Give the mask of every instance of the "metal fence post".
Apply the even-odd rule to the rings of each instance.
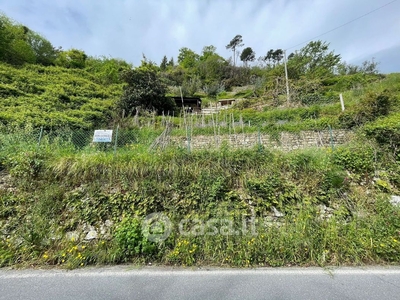
[[[118,140],[118,136],[119,124],[116,129],[115,139],[114,148],[114,156],[116,155],[117,145]]]
[[[40,132],[38,141],[37,150],[39,150],[40,144],[42,139],[43,133],[43,127],[42,125]]]

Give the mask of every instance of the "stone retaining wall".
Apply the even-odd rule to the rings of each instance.
[[[190,140],[190,149],[200,149],[219,148],[221,145],[226,144],[231,147],[238,148],[251,148],[258,145],[262,145],[267,148],[279,149],[285,151],[315,147],[329,147],[332,143],[335,145],[343,144],[348,142],[352,139],[354,134],[350,131],[344,130],[332,130],[332,134],[329,130],[323,131],[303,131],[297,134],[284,132],[280,133],[279,136],[272,136],[268,134],[262,134],[255,133],[249,134],[213,135],[204,135],[192,136]],[[188,147],[188,141],[186,137],[176,137],[172,136],[170,141],[172,144],[184,147]]]

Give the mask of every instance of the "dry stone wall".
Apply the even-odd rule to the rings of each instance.
[[[171,137],[170,142],[175,145],[183,147],[188,147],[190,142],[190,149],[203,149],[218,148],[225,144],[234,148],[250,148],[261,145],[267,148],[284,150],[285,151],[315,147],[328,147],[332,145],[337,145],[344,144],[350,141],[354,136],[353,132],[345,130],[332,130],[332,132],[327,130],[325,131],[302,131],[298,133],[291,133],[283,132],[276,136],[272,136],[268,134],[257,133],[247,134],[215,135],[202,135],[192,136],[189,140],[185,137]]]

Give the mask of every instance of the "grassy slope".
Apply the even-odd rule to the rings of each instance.
[[[363,141],[334,150],[314,149],[287,153],[253,150],[198,151],[188,154],[185,150],[173,149],[161,152],[150,152],[140,145],[117,154],[94,151],[76,151],[67,145],[43,144],[38,152],[34,144],[28,152],[28,145],[7,155],[3,165],[12,176],[6,180],[8,186],[0,188],[0,224],[3,235],[0,239],[0,264],[39,264],[75,267],[99,263],[144,262],[185,265],[253,266],[312,265],[379,263],[397,263],[400,258],[400,211],[388,203],[388,194],[398,193],[400,185],[399,165],[375,144]],[[164,212],[174,224],[171,234],[164,243],[149,242],[143,233],[141,221],[148,213]],[[205,224],[211,219],[217,220],[213,224],[221,233],[214,235],[199,235],[193,234],[199,219]],[[257,220],[255,234],[243,232],[243,220],[249,221],[253,216]],[[222,234],[222,228],[227,225],[220,220],[230,220],[239,234]],[[96,229],[99,235],[92,241],[85,240],[89,225]],[[272,206],[284,213],[285,217],[273,218]],[[320,212],[325,205],[331,209],[330,218]],[[178,225],[182,219],[190,219],[181,230]],[[379,180],[374,178],[375,170],[379,170]],[[112,225],[101,232],[110,221]],[[193,231],[189,236],[182,232]],[[211,226],[206,232],[215,231]]]
[[[47,128],[66,127],[92,129],[97,126],[107,123],[111,119],[112,105],[122,92],[122,84],[104,85],[98,75],[82,70],[30,65],[20,68],[11,67],[0,62],[0,122],[7,125],[13,123],[20,125],[29,123],[36,127],[43,126]],[[260,130],[265,132],[290,131],[325,129],[329,126],[333,128],[345,128],[346,124],[341,123],[339,119],[342,114],[337,94],[342,92],[345,100],[346,110],[351,110],[362,104],[362,99],[366,92],[371,91],[380,92],[386,89],[393,93],[399,94],[400,74],[389,74],[385,79],[379,79],[372,77],[355,75],[340,77],[326,84],[324,93],[335,96],[330,103],[288,108],[282,107],[277,108],[268,104],[266,100],[245,100],[239,107],[246,107],[246,101],[255,107],[263,106],[263,112],[252,109],[236,109],[222,113],[218,120],[227,123],[232,122],[231,113],[236,122],[241,120],[252,128],[244,128],[251,133]],[[214,134],[214,128],[197,129],[198,134]],[[241,90],[229,93],[229,97],[236,97],[252,90]],[[206,123],[212,123],[211,117],[206,117]],[[397,105],[392,105],[392,111],[397,112]],[[221,128],[221,132],[230,132],[228,128]],[[176,119],[175,124],[183,123]],[[202,118],[194,121],[200,123]],[[178,131],[172,134],[183,134]]]
[[[50,142],[45,139],[39,149],[36,142],[25,139],[23,131],[12,135],[2,135],[0,147],[0,169],[3,174],[0,186],[0,265],[56,265],[74,267],[99,263],[144,262],[185,265],[253,266],[312,265],[380,263],[398,263],[400,259],[400,210],[389,204],[388,195],[400,193],[400,168],[396,155],[370,140],[363,139],[334,150],[316,149],[297,151],[291,153],[271,152],[266,149],[236,150],[225,148],[215,151],[200,151],[189,154],[184,149],[150,152],[145,144],[134,144],[114,156],[111,152],[104,152],[89,148],[77,151],[69,142]],[[118,96],[119,86],[103,87],[95,84],[96,79],[86,72],[50,68],[30,67],[12,70],[3,65],[1,91],[8,96],[1,100],[10,104],[0,115],[23,123],[22,118],[42,105],[57,120],[56,106],[65,110],[59,115],[62,122],[67,116],[77,119],[75,125],[91,126],[91,120],[74,116],[73,111],[91,115],[90,103],[95,103],[96,109],[106,109],[113,97]],[[249,219],[253,216],[257,217],[256,234],[214,235],[183,235],[178,226],[181,219],[199,219],[205,223],[212,218],[232,220],[236,230],[242,226],[243,217]],[[293,125],[315,119],[301,116],[317,109],[319,115],[331,119],[337,117],[338,103],[313,107],[268,110],[264,112],[232,112],[247,117],[270,121],[286,120]],[[375,122],[398,115],[399,74],[391,74],[385,80],[366,87],[361,92],[352,90],[344,92],[347,110],[352,111],[359,107],[366,90],[378,92],[388,88],[393,93],[391,114]],[[146,214],[162,210],[175,225],[168,239],[162,243],[149,242],[142,232],[142,219]],[[89,241],[84,239],[91,225],[99,234],[97,239]],[[284,213],[283,217],[276,219],[271,211],[273,206]],[[183,230],[195,229],[196,221],[190,221]],[[324,205],[330,209],[330,218],[320,212]],[[41,125],[39,117],[31,115],[34,125]],[[21,107],[22,114],[10,114],[15,107]],[[221,230],[224,224],[218,222],[214,225]],[[79,105],[72,100],[82,100]]]
[[[244,121],[252,121],[256,124],[270,121],[274,122],[281,121],[285,121],[288,125],[291,123],[306,127],[306,125],[300,123],[312,121],[329,123],[334,127],[340,127],[341,125],[338,119],[341,113],[341,107],[338,94],[342,93],[344,99],[346,110],[350,110],[354,109],[362,104],[362,100],[366,93],[371,92],[379,93],[387,90],[398,98],[400,97],[400,72],[387,75],[384,79],[370,78],[366,77],[357,79],[357,85],[351,83],[356,80],[350,76],[344,76],[333,85],[325,87],[326,92],[333,94],[335,98],[327,104],[320,104],[316,103],[309,106],[305,105],[303,107],[291,108],[282,107],[278,108],[271,106],[265,106],[263,112],[255,112],[251,109],[247,110],[237,111],[236,115],[242,114]],[[397,101],[391,108],[393,113],[398,111]],[[253,103],[254,106],[266,104],[262,101]]]
[[[376,77],[350,76],[342,76],[335,84],[325,87],[326,93],[335,95],[329,103],[316,103],[309,105],[301,105],[297,104],[290,107],[283,105],[279,107],[273,106],[268,100],[252,99],[246,99],[238,103],[233,109],[222,111],[219,116],[213,118],[209,116],[203,119],[201,116],[193,116],[191,121],[194,125],[192,129],[194,134],[214,134],[215,131],[222,133],[233,132],[232,125],[232,121],[238,122],[242,120],[246,126],[243,127],[236,125],[236,132],[257,132],[257,131],[273,133],[284,131],[293,132],[297,132],[301,130],[326,130],[329,126],[332,128],[349,128],[349,125],[341,119],[347,114],[361,110],[365,107],[365,98],[369,93],[376,94],[382,93],[386,90],[391,96],[390,117],[394,116],[398,114],[399,110],[400,92],[400,73],[388,74],[385,78]],[[343,94],[346,109],[344,113],[341,110],[341,106],[339,100],[339,93]],[[172,131],[176,135],[185,135],[185,129]],[[204,123],[210,125],[203,128],[195,125]],[[173,123],[178,124],[183,123],[177,118]],[[257,107],[263,107],[262,111],[255,109]],[[231,98],[236,94],[231,93]],[[217,128],[213,127],[214,121]],[[221,127],[220,123],[226,124]]]

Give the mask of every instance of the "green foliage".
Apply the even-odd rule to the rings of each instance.
[[[85,67],[87,56],[83,51],[75,49],[70,49],[72,50],[63,51],[60,53],[55,61],[55,64],[62,67],[67,68],[73,68],[82,69]]]
[[[102,57],[98,58],[91,57],[87,58],[85,63],[87,71],[95,75],[98,79],[99,83],[104,84],[117,84],[122,83],[121,74],[125,71],[131,69],[131,65],[126,62],[122,60],[112,58]]]
[[[25,63],[34,63],[36,60],[35,54],[33,50],[27,41],[26,34],[30,31],[27,27],[17,24],[4,15],[0,15],[0,61],[15,65],[21,65]]]
[[[367,60],[363,62],[361,66],[354,65],[348,64],[344,62],[339,64],[337,68],[337,72],[341,75],[363,74],[378,74],[378,62],[374,61],[373,57],[371,61]]]
[[[40,64],[45,66],[54,65],[55,62],[59,54],[60,50],[55,49],[51,43],[47,40],[35,32],[29,31],[27,35],[27,39],[29,44],[33,50],[35,54],[37,64]]]
[[[160,69],[161,71],[165,71],[167,69],[168,65],[168,60],[166,56],[164,54],[164,56],[160,64]]]
[[[243,39],[241,35],[236,35],[230,42],[227,46],[226,44],[226,49],[232,49],[233,53],[233,56],[234,66],[236,66],[236,50],[238,47],[242,47],[244,45],[243,43]]]
[[[185,266],[190,266],[194,265],[196,261],[196,257],[199,251],[200,247],[196,242],[194,238],[182,238],[177,240],[175,247],[167,255],[167,261],[174,264],[181,264]]]
[[[247,182],[247,187],[249,191],[250,196],[256,197],[261,204],[267,206],[265,207],[270,207],[274,205],[282,207],[282,203],[280,203],[280,194],[282,191],[282,180],[277,176],[266,176],[261,179],[253,179],[255,180],[249,179]]]
[[[265,56],[260,57],[260,60],[265,63],[268,65],[266,66],[272,66],[280,63],[284,56],[284,53],[282,49],[278,49],[274,50],[275,49],[270,49]],[[293,56],[289,57],[292,58],[292,57]]]
[[[380,118],[373,122],[364,126],[363,129],[367,137],[375,139],[378,143],[384,146],[389,146],[389,149],[395,154],[397,153],[400,146],[400,113],[396,113],[384,118]]]
[[[35,65],[27,65],[18,69],[0,63],[0,94],[2,98],[2,108],[0,112],[0,121],[6,125],[16,123],[22,125],[29,123],[36,127],[43,126],[47,128],[67,127],[76,128],[91,128],[104,125],[110,120],[113,103],[122,94],[122,86],[118,84],[105,84],[86,70],[72,69],[66,69],[52,66],[46,67]]]
[[[375,157],[373,149],[371,147],[367,146],[354,145],[353,147],[339,147],[333,152],[333,156],[334,162],[338,165],[351,172],[362,175],[368,175],[374,170],[375,166]]]
[[[150,256],[156,252],[157,248],[154,243],[148,241],[146,237],[144,236],[141,224],[141,220],[137,218],[132,219],[125,219],[117,226],[114,237],[116,240],[122,261],[126,262],[136,256],[141,255],[146,255]]]
[[[311,78],[324,77],[333,74],[336,67],[340,61],[340,55],[336,55],[333,51],[329,52],[329,44],[321,41],[312,41],[304,47],[297,53],[291,56],[291,58],[288,62],[288,73],[290,78],[299,79],[303,74]]]
[[[241,61],[243,61],[247,66],[247,63],[255,60],[255,53],[251,47],[246,47],[242,52],[240,56]]]
[[[178,66],[164,56],[160,67],[143,57],[141,67],[133,69],[125,60],[87,57],[83,51],[73,49],[66,51],[57,50],[41,36],[1,15],[0,22],[0,94],[2,102],[0,136],[0,229],[0,266],[17,264],[65,266],[71,268],[89,264],[146,261],[186,265],[207,264],[237,266],[326,265],[399,262],[400,248],[398,234],[400,227],[399,210],[387,201],[388,193],[398,193],[400,185],[398,148],[400,144],[398,97],[400,87],[398,74],[378,77],[374,61],[359,67],[339,65],[340,57],[329,50],[327,44],[320,41],[310,43],[298,53],[290,55],[288,64],[293,107],[275,107],[282,104],[285,91],[282,49],[271,50],[261,60],[265,66],[246,68],[235,66],[236,49],[244,45],[239,34],[226,46],[234,52],[233,65],[217,54],[215,46],[205,46],[200,56],[188,48],[179,49]],[[167,118],[144,112],[140,119],[120,118],[120,124],[132,130],[119,132],[118,151],[114,154],[111,147],[88,147],[93,128],[113,125],[111,109],[116,106],[128,116],[139,107],[160,112],[173,109],[166,97],[166,85],[182,87],[184,94],[191,95],[201,89],[211,98],[221,97],[252,98],[241,102],[234,109],[203,118],[202,126],[191,128],[194,134],[213,134],[217,134],[256,132],[268,133],[279,142],[282,131],[319,130],[331,128],[351,128],[362,124],[361,132],[379,143],[373,146],[365,142],[328,149],[302,150],[284,153],[259,147],[246,150],[234,150],[226,144],[219,149],[192,151],[171,146],[164,151],[148,151],[148,147],[161,132]],[[166,212],[176,226],[183,219],[207,221],[211,218],[232,222],[233,226],[240,226],[257,216],[254,233],[248,231],[227,235],[184,236],[175,229],[164,243],[148,242],[141,218],[154,211]],[[99,237],[89,242],[83,241],[87,227],[96,228]],[[345,93],[346,111],[341,114],[338,93]],[[38,147],[38,126],[44,126],[45,133]],[[188,134],[182,127],[173,129],[172,135]],[[240,92],[229,92],[234,86],[248,85]],[[200,119],[194,115],[184,121],[193,124]],[[177,128],[183,121],[176,117],[170,119]],[[273,207],[285,214],[279,218],[272,211]],[[105,232],[105,223],[114,224]],[[239,127],[232,122],[243,121]],[[318,212],[321,208],[330,214]],[[72,232],[77,238],[68,238]]]
[[[194,68],[197,64],[199,60],[200,56],[190,49],[185,47],[184,47],[180,49],[179,48],[178,62],[182,67],[187,69]]]
[[[345,126],[349,128],[359,126],[365,123],[370,122],[381,116],[385,116],[389,113],[391,100],[392,95],[387,91],[381,92],[369,92],[364,95],[359,104],[359,105],[351,110],[347,110],[339,115],[339,121]]]
[[[185,69],[181,66],[179,65],[172,68],[167,69],[167,71],[162,73],[161,75],[166,79],[166,83],[170,85],[171,86],[182,86],[183,83],[187,77],[187,75]]]
[[[338,97],[337,95],[333,95],[325,96],[318,93],[314,93],[316,94],[310,94],[302,96],[301,101],[302,104],[307,105],[311,105],[327,103],[331,103],[337,101]]]
[[[201,86],[201,81],[199,77],[195,76],[193,76],[193,77],[189,79],[184,81],[182,85],[181,89],[183,96],[192,96],[196,94],[196,92],[200,90]]]
[[[202,80],[204,84],[208,84],[212,82],[219,81],[226,76],[226,69],[229,63],[225,59],[216,53],[215,52],[215,46],[207,46],[209,47],[204,47],[202,55],[198,64],[197,72]]]
[[[225,90],[225,86],[222,84],[217,82],[213,82],[213,83],[206,85],[203,88],[203,90],[208,97],[212,98],[216,98],[218,94],[224,91]]]
[[[225,86],[226,89],[228,90],[235,86],[244,86],[250,84],[251,70],[252,69],[247,68],[232,66],[227,66],[225,69],[225,73],[224,77],[222,81]]]
[[[15,251],[12,246],[12,245],[9,240],[4,240],[6,241],[0,240],[0,267],[2,267],[10,265],[14,263],[15,259]]]
[[[139,108],[142,108],[148,110],[156,110],[160,115],[162,112],[173,111],[174,109],[174,102],[166,97],[167,88],[161,79],[159,75],[153,68],[141,67],[135,69],[129,70],[123,73],[123,79],[128,84],[124,86],[124,92],[117,104],[117,108],[120,112],[125,111],[126,116],[132,114]]]
[[[37,177],[42,167],[44,162],[44,158],[43,154],[35,152],[27,151],[25,152],[21,152],[9,157],[5,163],[7,168],[12,176],[18,179],[22,180],[33,179]]]
[[[9,155],[19,159],[18,173],[14,173],[14,163],[3,166],[21,181],[23,177],[30,184],[21,189],[18,184],[11,193],[0,188],[1,209],[0,214],[0,228],[11,233],[12,241],[0,240],[0,260],[3,265],[14,264],[17,259],[21,262],[76,267],[89,264],[113,262],[139,262],[150,261],[183,265],[213,264],[234,266],[302,264],[319,265],[397,261],[399,248],[397,233],[400,228],[398,213],[379,193],[393,190],[392,182],[381,174],[381,181],[374,183],[369,179],[359,185],[360,174],[367,180],[375,166],[374,148],[363,145],[337,147],[334,151],[322,149],[302,150],[288,153],[254,150],[233,150],[226,146],[217,151],[195,151],[191,153],[175,148],[160,152],[148,152],[138,145],[116,155],[108,152],[65,150],[66,144],[57,144],[45,149],[52,149],[51,155],[43,155],[36,176],[32,177],[32,163],[37,158],[32,152],[29,156]],[[143,229],[142,217],[154,211],[166,212],[175,226],[183,219],[207,221],[215,217],[217,230],[226,225],[220,220],[230,220],[238,234],[222,235],[183,236],[175,229],[165,242],[158,244],[149,242]],[[98,230],[107,219],[115,222],[107,239],[100,237],[90,242],[81,243],[82,235],[75,241],[50,237],[65,236],[67,232],[80,230],[83,224],[89,224]],[[10,137],[0,150],[0,154],[17,152],[15,144]],[[333,210],[330,218],[320,216],[318,205],[322,203]],[[253,230],[239,231],[253,216],[257,218]],[[277,219],[271,214],[272,205],[285,215]],[[184,230],[191,232],[195,229],[196,222],[188,222]],[[368,215],[364,218],[358,217],[359,210]]]

